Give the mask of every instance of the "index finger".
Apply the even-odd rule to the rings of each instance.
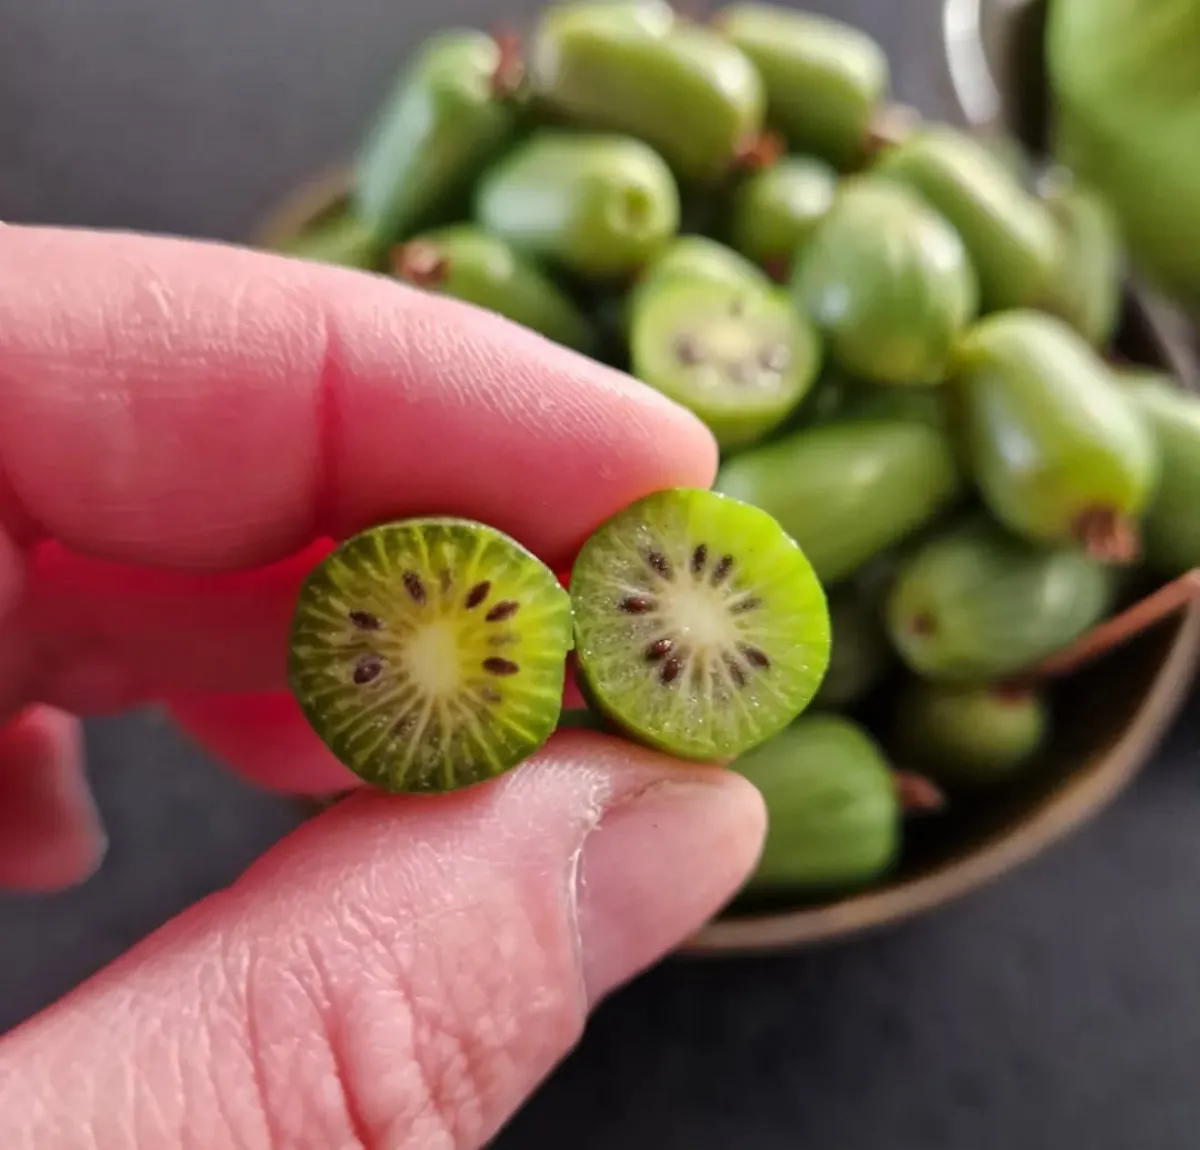
[[[23,543],[48,534],[76,551],[107,559],[160,566],[233,569],[276,561],[324,535],[340,538],[381,519],[433,513],[467,515],[504,530],[552,563],[568,558],[596,523],[632,499],[664,485],[709,485],[717,462],[714,441],[698,421],[648,388],[484,311],[416,291],[381,277],[197,241],[0,226],[0,524]]]

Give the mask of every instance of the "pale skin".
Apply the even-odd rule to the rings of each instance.
[[[101,862],[104,842],[84,777],[78,718],[155,700],[231,768],[274,790],[316,794],[354,782],[304,724],[283,682],[287,620],[299,578],[327,542],[384,519],[437,511],[480,519],[514,535],[560,571],[595,524],[633,499],[664,486],[710,484],[716,448],[699,422],[643,387],[486,314],[364,275],[210,244],[0,226],[0,885],[36,894],[82,882]],[[758,793],[729,771],[681,764],[596,733],[566,732],[509,776],[456,795],[414,799],[359,792],[287,837],[230,887],[193,906],[51,1008],[0,1039],[0,1146],[12,1150],[461,1150],[482,1147],[574,1043],[596,1002],[683,940],[732,895],[756,861],[765,821]]]

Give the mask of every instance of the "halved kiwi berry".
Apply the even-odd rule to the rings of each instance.
[[[458,518],[423,518],[380,525],[348,539],[327,556],[305,579],[294,614],[289,653],[289,685],[310,724],[342,763],[374,786],[393,792],[445,792],[501,775],[535,751],[555,729],[561,710],[566,657],[572,643],[570,599],[552,572],[518,543],[493,528]]]
[[[648,287],[636,300],[629,328],[632,374],[690,410],[706,423],[723,449],[749,444],[782,423],[808,393],[820,369],[820,342],[814,330],[783,295],[769,288],[694,278],[670,278]]]
[[[632,737],[652,747],[692,760],[717,761],[733,758],[786,727],[811,701],[828,666],[831,629],[824,592],[802,550],[766,512],[728,497],[699,489],[671,489],[643,497],[605,522],[583,544],[570,578],[580,685],[594,707]]]

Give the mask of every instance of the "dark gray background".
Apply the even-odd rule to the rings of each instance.
[[[1005,882],[934,916],[875,938],[788,958],[720,965],[673,962],[644,978],[601,1010],[580,1049],[498,1141],[503,1148],[759,1150],[1193,1150],[1200,1121],[1200,908],[1200,716],[1194,697],[1189,716],[1130,795],[1089,828]],[[239,239],[281,191],[350,147],[404,54],[437,22],[490,22],[499,10],[482,0],[443,0],[431,5],[376,0],[0,0],[0,219],[142,229]],[[48,900],[0,899],[0,1031],[39,1008],[194,899],[227,881],[298,819],[293,806],[240,786],[149,712],[89,725],[90,767],[112,844],[102,871],[81,890]],[[938,0],[826,0],[812,5],[857,21],[880,35],[894,55],[898,96],[937,116],[954,114],[938,43]]]

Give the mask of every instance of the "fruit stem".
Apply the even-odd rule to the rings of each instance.
[[[790,262],[785,256],[773,256],[762,261],[762,268],[771,280],[777,284],[782,285],[788,282],[791,273]]]
[[[884,150],[904,143],[922,123],[921,113],[911,106],[899,104],[886,104],[881,107],[871,119],[864,144],[868,159],[873,159]]]
[[[945,795],[933,782],[921,775],[907,771],[893,770],[892,777],[896,795],[904,812],[913,814],[935,812],[943,809],[946,804]]]
[[[783,138],[773,131],[767,130],[748,137],[739,144],[734,156],[734,169],[744,173],[761,171],[772,166],[782,157],[786,150]]]
[[[492,96],[499,100],[509,99],[519,91],[524,82],[526,73],[523,50],[520,38],[516,33],[508,30],[500,30],[491,35],[498,51],[497,62],[490,79],[490,88]]]
[[[448,261],[433,242],[417,240],[402,244],[394,250],[392,256],[392,269],[397,277],[419,288],[432,288],[442,282],[448,269]]]
[[[1140,557],[1141,543],[1137,526],[1112,508],[1094,507],[1081,512],[1077,517],[1073,526],[1073,534],[1092,558],[1105,563],[1121,565],[1132,563]]]
[[[1094,627],[1073,643],[1045,659],[1014,679],[1013,687],[1065,676],[1131,640],[1195,602],[1200,602],[1200,568],[1195,568],[1155,591],[1119,614]]]

